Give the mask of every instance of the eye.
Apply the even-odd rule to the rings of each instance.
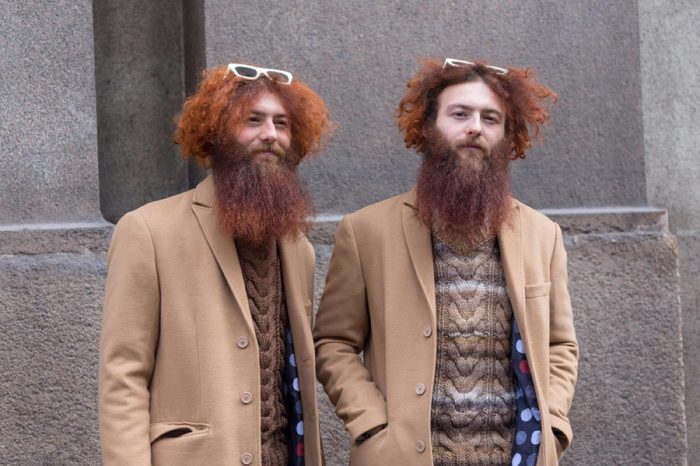
[[[281,119],[283,120],[277,120],[274,122],[275,126],[279,127],[280,128],[287,128],[288,126],[288,121],[285,119]]]
[[[252,115],[248,117],[248,123],[252,124],[256,124],[261,122],[261,118],[259,116],[255,115]]]
[[[452,112],[451,116],[454,118],[459,119],[463,119],[468,117],[468,116],[467,112],[460,110],[458,111]]]
[[[499,122],[500,121],[498,117],[494,115],[485,115],[483,119],[484,119],[484,121],[490,124],[498,124]]]

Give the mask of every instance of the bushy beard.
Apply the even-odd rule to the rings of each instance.
[[[425,148],[423,162],[419,171],[417,183],[417,216],[426,225],[441,239],[455,245],[463,245],[470,248],[497,234],[508,214],[510,201],[509,164],[506,141],[501,142],[478,162],[479,154],[468,154],[463,157],[459,152],[452,148],[441,132],[433,127],[428,132],[428,143]]]
[[[310,226],[309,219],[314,213],[313,203],[296,170],[296,162],[299,158],[276,147],[267,147],[258,149],[276,152],[278,159],[273,161],[262,161],[254,159],[256,153],[237,143],[228,147],[226,152],[219,151],[212,159],[212,170],[216,199],[215,206],[220,225],[225,232],[236,239],[254,246],[258,246],[271,240],[297,237],[308,232]]]

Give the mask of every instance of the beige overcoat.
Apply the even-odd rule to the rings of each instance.
[[[387,424],[386,428],[363,443],[353,442],[350,453],[350,465],[362,466],[396,464],[407,465],[432,465],[430,424],[432,391],[436,361],[436,310],[431,233],[415,216],[415,190],[346,215],[339,225],[325,288],[316,319],[314,334],[317,356],[317,375],[353,439],[375,426]],[[497,236],[510,300],[523,338],[541,412],[542,436],[538,465],[555,466],[562,451],[571,441],[572,433],[567,416],[572,399],[577,372],[578,351],[567,284],[566,255],[559,226],[541,214],[513,199],[510,219]],[[561,443],[554,438],[553,427],[567,438]],[[364,362],[358,354],[364,351]]]
[[[147,205],[125,215],[116,226],[109,252],[99,371],[99,405],[101,442],[104,465],[203,465],[260,464],[260,386],[258,346],[236,249],[231,238],[220,230],[213,207],[213,182],[210,176],[191,191]],[[314,369],[314,350],[311,332],[314,262],[313,248],[306,239],[280,242],[280,255],[287,309],[292,332],[303,404],[306,465],[321,465],[321,455]]]

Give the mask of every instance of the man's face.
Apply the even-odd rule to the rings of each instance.
[[[435,126],[459,157],[461,162],[474,169],[481,169],[486,158],[490,156],[494,148],[503,140],[505,132],[505,108],[499,97],[482,80],[451,85],[445,88],[438,97],[438,111]]]
[[[236,135],[236,140],[254,160],[261,162],[279,163],[281,158],[285,156],[285,152],[289,149],[291,141],[291,132],[289,119],[287,113],[278,96],[270,92],[265,92],[254,102]]]

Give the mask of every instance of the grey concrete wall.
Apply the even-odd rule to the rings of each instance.
[[[0,142],[0,224],[28,224],[40,222],[93,221],[100,218],[98,199],[94,69],[93,65],[91,3],[86,0],[57,0],[50,3],[23,2],[0,0],[2,19],[0,38],[3,50],[0,60],[0,124],[2,135]]]
[[[515,163],[515,191],[523,200],[539,208],[612,205],[643,205],[646,201],[644,175],[639,66],[639,27],[636,1],[582,2],[558,2],[543,0],[523,0],[460,2],[443,0],[430,2],[411,0],[320,2],[305,0],[293,3],[260,5],[253,1],[204,0],[206,59],[207,67],[242,59],[290,70],[299,75],[324,97],[340,127],[329,150],[302,170],[309,180],[321,213],[344,213],[407,189],[414,182],[418,156],[404,149],[393,118],[407,81],[416,70],[418,56],[447,56],[465,58],[486,58],[501,66],[527,66],[536,69],[541,80],[560,93],[560,101],[555,110],[552,124],[545,132],[546,144],[534,150],[528,163]]]
[[[689,464],[700,464],[700,350],[700,235],[700,190],[697,183],[700,178],[700,134],[697,130],[697,122],[700,117],[700,41],[700,4],[693,0],[671,2],[659,0],[641,0],[639,4],[642,68],[642,80],[645,157],[648,199],[651,204],[668,208],[671,228],[678,235],[684,329],[683,333],[686,386],[685,390],[688,430]]]
[[[172,139],[174,128],[173,118],[180,111],[184,96],[184,74],[181,2],[158,0],[145,2],[134,0],[94,0],[94,34],[99,159],[100,195],[102,213],[107,220],[115,222],[125,213],[153,200],[173,195],[189,188],[187,163],[180,159],[178,150]]]
[[[106,239],[112,227],[101,218],[99,200],[92,15],[90,0],[58,0],[51,2],[23,2],[0,0],[2,57],[0,61],[0,154],[0,336],[0,464],[99,464],[96,399],[96,367]]]
[[[104,275],[104,251],[109,230],[99,223],[91,227],[64,229],[46,228],[9,232],[0,230],[0,368],[0,463],[10,465],[100,465],[97,412],[97,368]]]

